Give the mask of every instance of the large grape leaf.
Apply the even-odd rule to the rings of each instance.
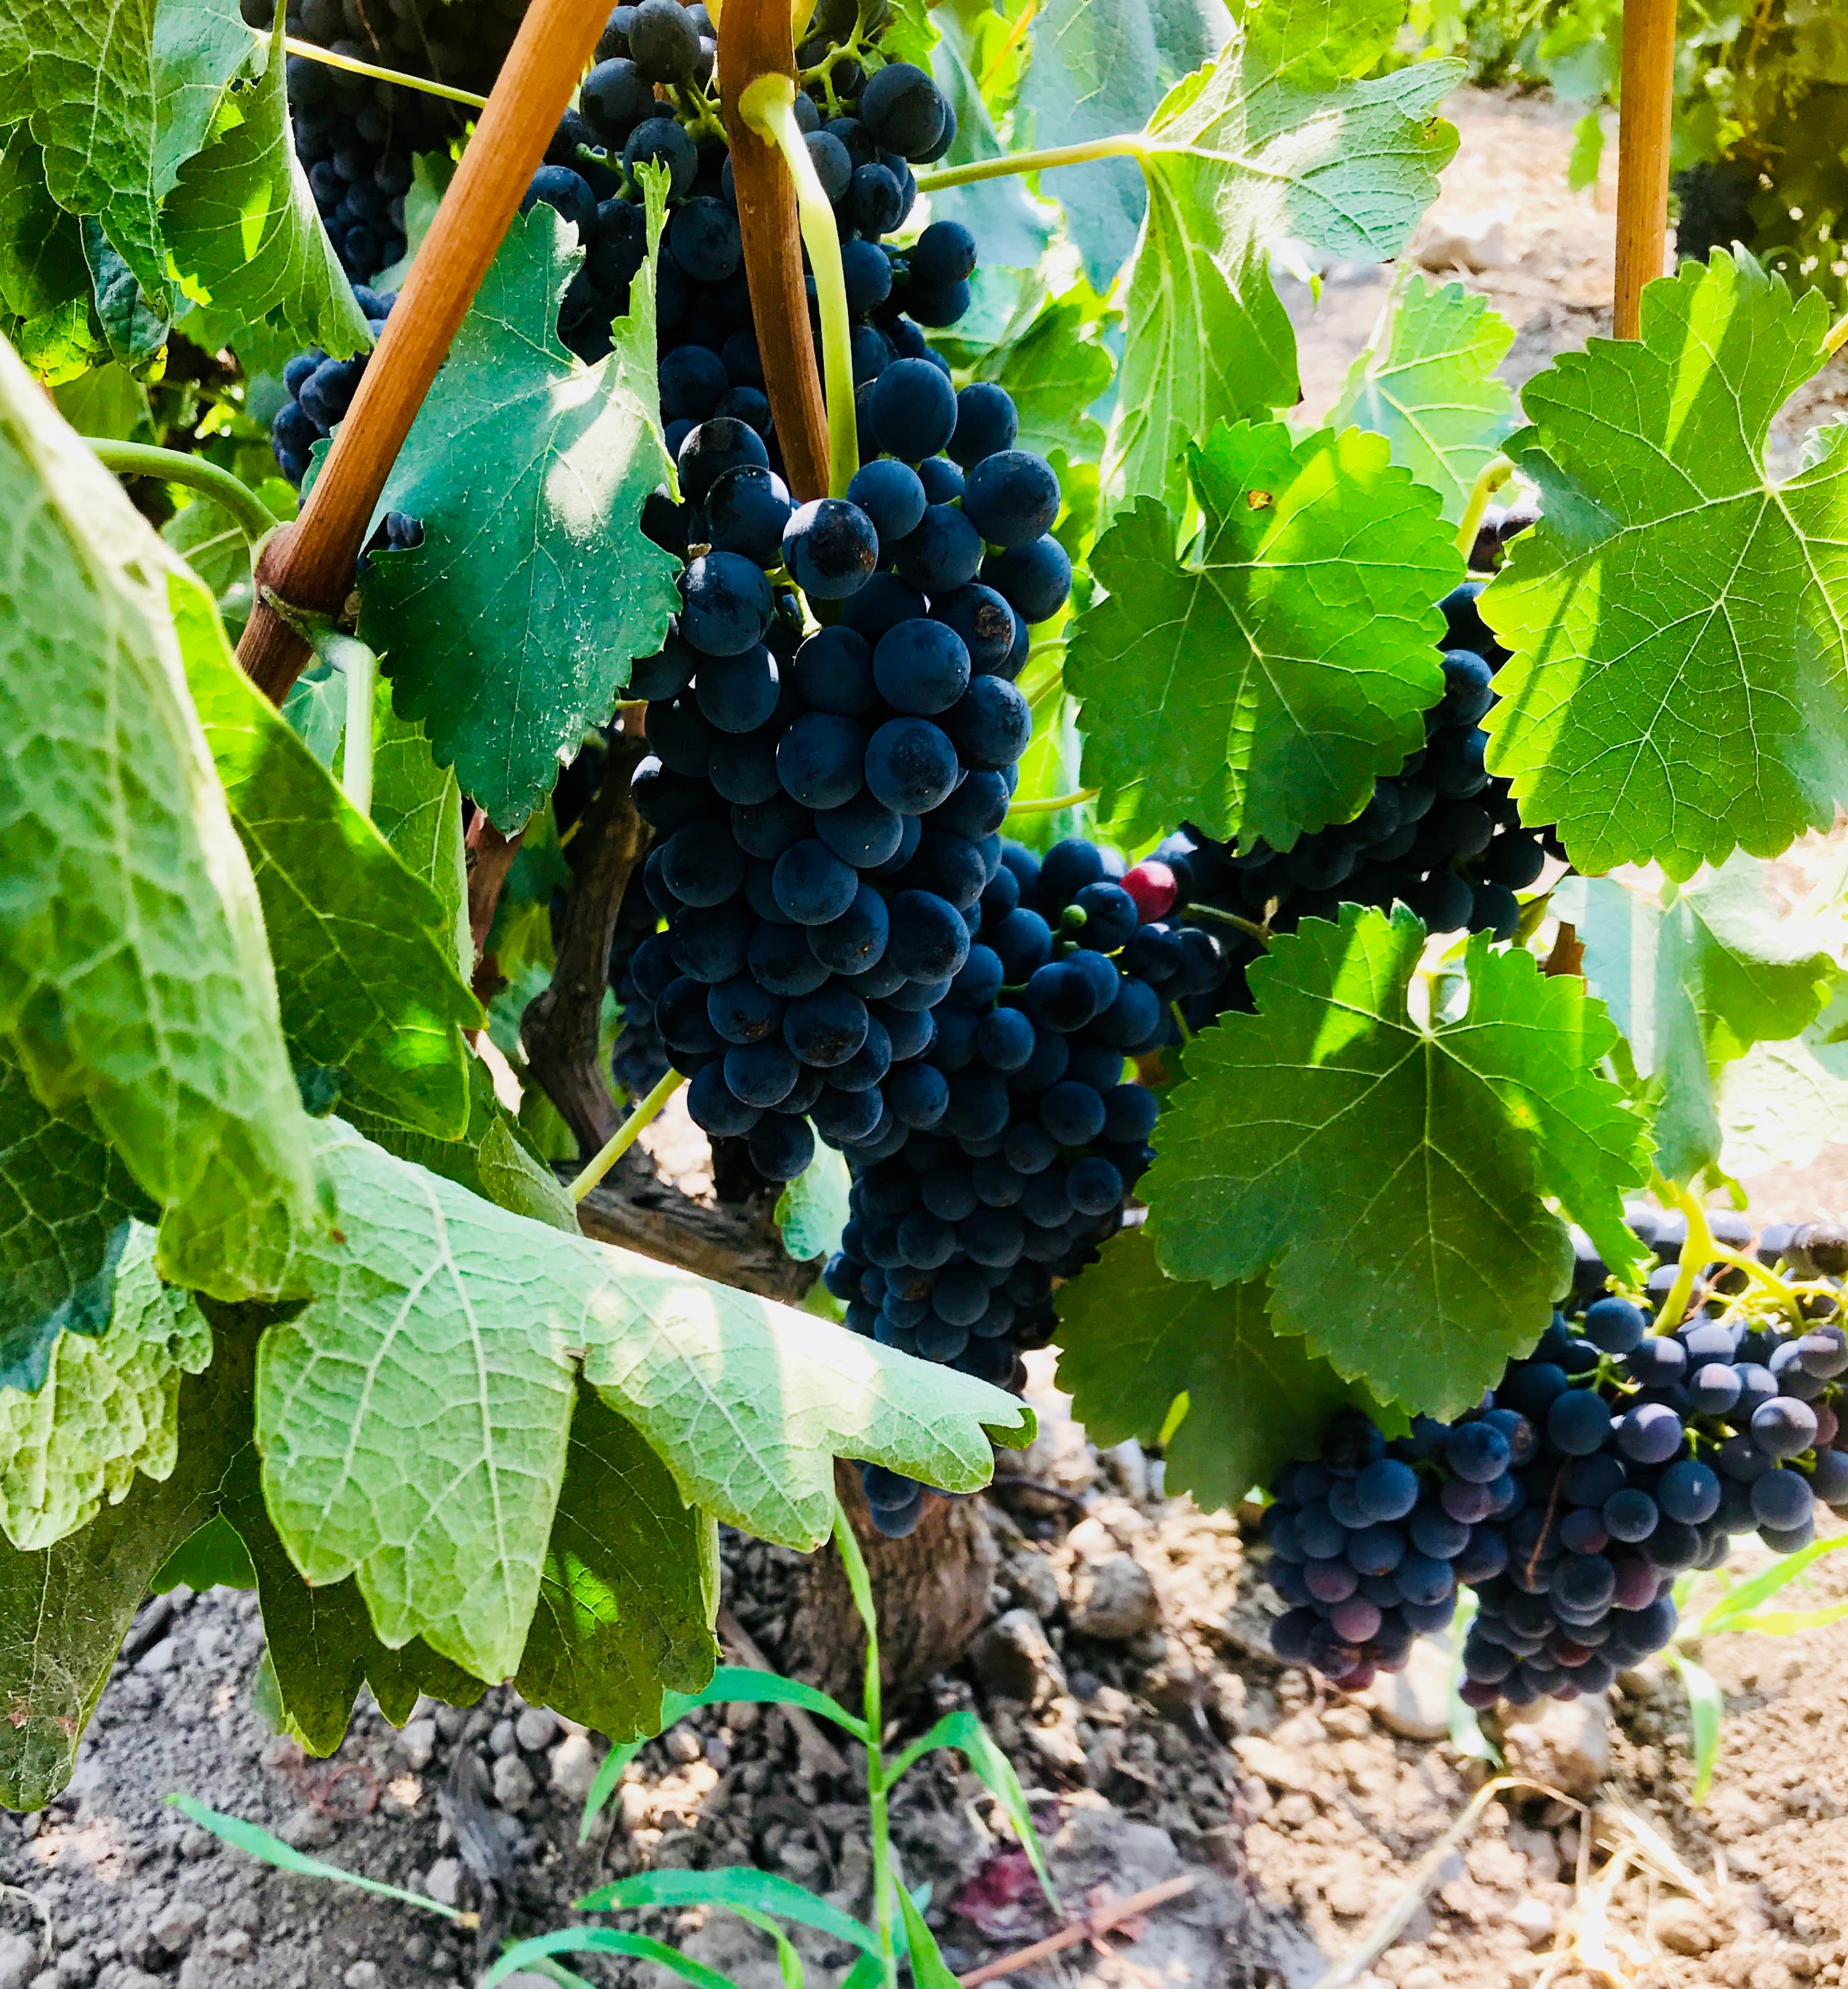
[[[1492,768],[1511,779],[1527,819],[1554,822],[1582,871],[1650,859],[1682,878],[1739,849],[1774,856],[1805,830],[1828,826],[1848,788],[1848,428],[1818,430],[1795,477],[1774,483],[1765,457],[1768,425],[1784,402],[1823,367],[1829,312],[1819,292],[1797,297],[1748,257],[1718,252],[1645,290],[1641,339],[1564,354],[1523,390],[1528,422],[1508,451],[1541,489],[1544,523],[1521,540],[1483,601],[1493,628],[1514,654],[1497,678],[1500,700],[1488,719]]]
[[[551,788],[561,756],[576,749],[585,725],[606,720],[634,658],[656,650],[678,605],[675,561],[640,531],[642,502],[670,473],[659,422],[652,280],[639,275],[610,356],[587,369],[559,344],[554,328],[561,295],[582,258],[568,225],[543,204],[512,225],[396,463],[380,505],[421,519],[425,537],[415,550],[374,554],[361,583],[361,635],[380,652],[400,713],[423,723],[439,760],[454,765],[463,788],[503,829],[517,828]]]
[[[466,981],[473,974],[474,948],[467,914],[466,860],[461,794],[453,770],[437,765],[422,729],[398,717],[392,707],[389,684],[381,681],[375,706],[371,818],[375,825],[405,866],[435,892],[453,934],[457,972]]]
[[[1469,942],[1467,1012],[1436,1028],[1412,1019],[1407,1002],[1426,934],[1402,906],[1392,917],[1346,906],[1338,923],[1308,920],[1249,969],[1256,1013],[1227,1015],[1188,1045],[1186,1076],[1164,1111],[1161,1154],[1144,1185],[1157,1254],[1171,1276],[1222,1284],[1271,1273],[1273,1323],[1384,1398],[1437,1415],[1462,1409],[1543,1330],[1572,1266],[1567,1232],[1551,1201],[1584,1225],[1613,1266],[1630,1263],[1637,1248],[1622,1222],[1622,1192],[1646,1178],[1649,1146],[1643,1120],[1597,1067],[1618,1040],[1607,1016],[1575,977],[1546,978],[1525,951],[1494,952],[1486,934]]]
[[[1351,818],[1368,801],[1377,774],[1396,768],[1424,743],[1423,713],[1442,695],[1440,598],[1463,577],[1463,564],[1439,514],[1436,498],[1392,463],[1385,439],[1357,430],[1319,432],[1296,443],[1280,422],[1222,424],[1187,459],[1205,531],[1184,557],[1175,557],[1176,521],[1159,500],[1145,496],[1119,517],[1093,550],[1092,570],[1110,592],[1076,619],[1064,672],[1066,688],[1080,700],[1085,784],[1101,789],[1104,808],[1133,819],[1134,840],[1157,835],[1185,818],[1218,836],[1258,836],[1287,849],[1303,831]]]
[[[1785,1041],[1762,1041],[1719,1072],[1715,1108],[1721,1135],[1720,1166],[1724,1172],[1741,1180],[1772,1171],[1806,1170],[1824,1149],[1843,1140],[1848,1125],[1848,999],[1839,986],[1827,1009],[1800,1036]]]
[[[279,1290],[293,1232],[316,1219],[308,1127],[290,1071],[256,891],[191,703],[175,612],[195,632],[212,615],[209,601],[34,384],[10,348],[0,344],[0,485],[8,494],[0,520],[0,840],[7,851],[7,889],[0,896],[0,1023],[37,1096],[56,1112],[83,1103],[141,1189],[163,1206],[162,1270],[176,1282],[230,1298]]]
[[[869,1459],[951,1489],[971,1489],[989,1473],[989,1440],[1027,1441],[1032,1414],[999,1389],[900,1355],[769,1301],[508,1213],[365,1142],[336,1120],[321,1123],[321,1159],[338,1192],[340,1242],[312,1242],[303,1255],[308,1306],[265,1334],[259,1354],[257,1426],[268,1508],[299,1569],[315,1585],[356,1574],[381,1641],[395,1646],[415,1635],[480,1677],[510,1676],[525,1643],[566,1461],[567,1435],[578,1371],[663,1459],[685,1502],[761,1536],[804,1550],[827,1537],[832,1520],[833,1455]]]
[[[63,208],[97,218],[146,290],[162,293],[168,282],[160,206],[176,183],[181,165],[207,144],[225,90],[253,63],[253,42],[235,0],[131,0],[123,6],[73,6],[61,0],[5,0],[0,5],[0,126],[29,120],[32,137],[43,150],[50,192]]]
[[[222,1337],[210,1367],[180,1383],[178,1458],[170,1475],[160,1482],[138,1475],[121,1503],[106,1506],[90,1523],[45,1550],[28,1554],[0,1546],[0,1805],[19,1810],[42,1808],[67,1781],[76,1751],[128,1626],[155,1575],[172,1554],[214,1515],[236,1454],[250,1442],[250,1352],[248,1342],[234,1335]]]
[[[1441,496],[1444,517],[1460,521],[1473,486],[1516,423],[1514,396],[1495,371],[1509,352],[1514,335],[1512,325],[1460,283],[1431,284],[1408,264],[1399,273],[1367,347],[1355,357],[1330,420],[1331,425],[1358,425],[1388,438],[1394,460]]]
[[[941,32],[931,53],[930,69],[957,118],[957,137],[943,163],[958,165],[1001,157],[1005,151],[978,73],[991,59],[990,51],[1009,40],[1008,26],[990,0],[951,0],[935,9],[933,19]],[[1009,176],[937,191],[930,196],[931,219],[956,221],[970,229],[982,247],[976,280],[979,285],[985,271],[1036,269],[1050,239],[1056,209],[1033,202],[1017,178]]]
[[[719,1654],[711,1627],[718,1594],[717,1533],[710,1516],[684,1504],[668,1470],[636,1430],[583,1390],[573,1412],[565,1472],[541,1572],[537,1603],[514,1682],[522,1694],[620,1742],[656,1734],[662,1725],[663,1690],[697,1693],[709,1682]]]
[[[184,1375],[201,1373],[212,1357],[212,1332],[189,1295],[161,1285],[154,1267],[154,1232],[137,1223],[125,1241],[114,1283],[113,1316],[100,1337],[66,1333],[57,1343],[46,1381],[36,1393],[0,1391],[0,1527],[16,1548],[29,1552],[47,1547],[90,1522],[104,1506],[120,1503],[140,1473],[158,1481],[171,1475],[178,1454],[178,1393]]]
[[[134,1218],[152,1219],[158,1213],[80,1106],[55,1118],[37,1100],[23,1072],[0,1051],[0,1414],[6,1408],[8,1389],[37,1390],[45,1381],[53,1348],[64,1330],[94,1335],[109,1323],[119,1266]]]
[[[1843,936],[1840,917],[1779,916],[1768,866],[1738,854],[1717,870],[1654,892],[1636,879],[1567,879],[1555,893],[1553,910],[1572,923],[1584,948],[1583,974],[1625,1038],[1638,1076],[1648,1081],[1659,1168],[1671,1180],[1684,1181],[1720,1158],[1722,1140],[1716,1091],[1723,1069],[1757,1044],[1799,1038],[1824,1009],[1840,976],[1836,960]]]
[[[1103,7],[1087,0],[1048,0],[1034,18],[1030,60],[1017,97],[1016,141],[1039,148],[1082,143],[1134,130],[1143,124],[1170,87],[1213,58],[1232,32],[1232,19],[1222,0],[1121,0]],[[1129,161],[1110,160],[1062,173],[1049,186],[1065,202],[1068,231],[1084,259],[1091,282],[1107,291],[1133,247],[1148,200],[1141,176]]]
[[[1060,1289],[1058,1383],[1073,1396],[1073,1412],[1100,1445],[1134,1438],[1152,1445],[1168,1428],[1178,1398],[1186,1395],[1185,1411],[1165,1440],[1165,1486],[1188,1493],[1204,1508],[1229,1507],[1269,1480],[1288,1459],[1317,1454],[1327,1418],[1343,1404],[1372,1399],[1342,1378],[1298,1336],[1279,1334],[1267,1318],[1266,1293],[1261,1283],[1178,1283],[1163,1275],[1145,1233],[1127,1230],[1105,1247],[1099,1262]]]
[[[841,1236],[849,1216],[852,1177],[846,1160],[836,1150],[822,1146],[804,1173],[785,1185],[775,1205],[775,1217],[785,1252],[793,1261],[803,1262],[829,1255],[839,1249]]]
[[[1126,343],[1104,471],[1104,496],[1112,506],[1142,493],[1161,496],[1178,510],[1185,496],[1185,449],[1219,420],[1256,416],[1299,399],[1294,334],[1268,273],[1270,251],[1288,239],[1348,260],[1376,261],[1399,254],[1437,189],[1437,175],[1454,151],[1456,132],[1433,114],[1463,72],[1450,60],[1418,62],[1380,76],[1366,76],[1390,46],[1403,11],[1398,0],[1260,0],[1217,63],[1178,83],[1158,107],[1134,149],[1149,186],[1149,208],[1122,287]]]
[[[366,348],[370,342],[367,324],[322,222],[294,146],[285,90],[284,16],[278,13],[258,77],[230,91],[221,107],[212,144],[182,168],[161,213],[170,265],[187,296],[209,312],[216,342],[223,342],[242,325],[267,320],[300,341],[341,355]]]
[[[201,606],[187,646],[193,696],[233,818],[253,869],[280,981],[283,1028],[297,1064],[339,1072],[341,1095],[439,1138],[459,1138],[468,1125],[470,1052],[462,1032],[485,1023],[478,1001],[458,974],[454,910],[409,870],[236,664],[209,605]]]
[[[0,133],[0,307],[23,320],[40,317],[75,299],[87,300],[90,286],[79,223],[56,205],[47,187],[43,154],[25,123]]]

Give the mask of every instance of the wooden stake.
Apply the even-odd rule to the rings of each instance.
[[[1614,334],[1623,340],[1640,336],[1641,296],[1644,286],[1665,273],[1670,156],[1676,49],[1676,0],[1625,0],[1621,81],[1619,158],[1614,307]]]
[[[420,249],[300,520],[270,539],[257,570],[258,599],[238,649],[240,662],[259,688],[279,704],[308,660],[308,644],[270,603],[270,595],[301,614],[334,615],[344,605],[367,526],[391,468],[563,114],[608,16],[608,0],[533,0],[455,176]]]
[[[826,412],[806,294],[795,188],[779,152],[750,127],[739,108],[741,93],[758,76],[769,73],[796,76],[789,0],[725,0],[718,31],[719,83],[732,164],[744,261],[756,334],[788,487],[799,503],[828,495],[828,449]]]

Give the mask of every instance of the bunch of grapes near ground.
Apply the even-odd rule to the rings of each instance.
[[[693,427],[714,415],[740,421],[760,436],[773,474],[782,468],[751,317],[727,147],[711,82],[714,42],[705,7],[669,0],[614,9],[575,110],[563,119],[524,203],[548,202],[575,227],[585,257],[560,307],[560,340],[588,364],[610,351],[612,320],[627,310],[630,286],[646,256],[646,223],[636,168],[650,161],[668,169],[670,216],[656,286],[660,402],[669,449],[676,455]],[[971,236],[956,224],[935,223],[905,251],[883,242],[909,215],[917,194],[911,166],[940,158],[955,137],[955,114],[928,77],[910,64],[886,64],[849,8],[846,28],[819,31],[802,50],[805,85],[795,100],[807,147],[836,212],[853,332],[854,381],[863,397],[862,454],[905,453],[906,432],[883,441],[863,404],[879,376],[900,359],[938,364],[920,327],[951,327],[967,310],[977,252]],[[285,475],[300,483],[314,444],[342,418],[365,369],[365,356],[340,362],[314,351],[293,361],[287,381],[293,398],[275,418],[275,452]],[[684,557],[703,520],[697,504],[676,507],[664,495],[649,513],[648,528],[668,548]],[[291,97],[338,73],[297,58],[290,70]],[[933,507],[958,495],[955,463],[944,463],[929,486]],[[361,307],[382,320],[391,300],[361,292]],[[996,404],[990,442],[1007,420]]]
[[[401,258],[405,249],[404,200],[412,185],[416,154],[447,149],[470,114],[461,104],[291,53],[287,59],[287,90],[297,154],[341,264],[354,282],[365,282]],[[289,0],[286,25],[290,36],[352,59],[480,93],[489,90],[525,11],[524,0]],[[273,24],[274,0],[242,0],[245,19],[266,29]]]
[[[1172,888],[1144,866],[1127,872],[1115,853],[1075,839],[1056,845],[1043,861],[1010,844],[979,902],[982,936],[937,1017],[934,1044],[889,1086],[894,1125],[849,1151],[856,1175],[843,1245],[823,1274],[854,1332],[1016,1389],[1025,1383],[1020,1354],[1048,1344],[1056,1325],[1050,1301],[1054,1280],[1074,1276],[1123,1225],[1124,1202],[1153,1157],[1156,1094],[1131,1080],[1128,1063],[1178,1039],[1167,986],[1201,991],[1228,966],[1216,936],[1148,918],[1168,910]],[[864,1486],[876,1524],[893,1536],[910,1532],[924,1510],[924,1488],[882,1467],[867,1467]]]
[[[1714,1217],[1698,1266],[1684,1262],[1687,1219],[1637,1205],[1631,1225],[1658,1260],[1640,1293],[1610,1289],[1606,1269],[1582,1237],[1573,1296],[1527,1359],[1513,1362],[1480,1406],[1450,1425],[1420,1416],[1408,1436],[1390,1440],[1363,1415],[1345,1411],[1331,1424],[1317,1459],[1291,1463],[1277,1476],[1264,1520],[1271,1585],[1290,1607],[1272,1625],[1274,1649],[1353,1690],[1406,1662],[1415,1635],[1449,1623],[1461,1584],[1473,1588],[1478,1608],[1463,1648],[1463,1698],[1475,1708],[1602,1692],[1625,1667],[1667,1645],[1677,1625],[1673,1589],[1682,1574],[1721,1567],[1734,1536],[1754,1531],[1774,1552],[1793,1553],[1813,1539],[1817,1505],[1848,1514],[1848,1433],[1840,1421],[1848,1354],[1839,1281],[1848,1263],[1848,1239],[1833,1229],[1768,1228],[1750,1255],[1751,1228],[1742,1218]]]
[[[1215,842],[1190,828],[1165,841],[1155,855],[1174,872],[1182,906],[1205,923],[1219,915],[1237,965],[1248,965],[1264,944],[1253,928],[1290,932],[1304,917],[1334,918],[1342,903],[1390,908],[1395,900],[1405,902],[1433,932],[1490,931],[1504,940],[1515,937],[1521,913],[1516,893],[1538,881],[1548,856],[1563,859],[1565,852],[1550,829],[1524,826],[1507,781],[1487,774],[1481,722],[1493,701],[1490,678],[1508,653],[1496,642],[1476,605],[1484,582],[1472,579],[1445,598],[1444,695],[1426,715],[1426,744],[1396,773],[1377,780],[1372,799],[1354,820],[1302,836],[1287,854],[1258,841],[1245,849]],[[1243,973],[1234,974],[1210,994],[1185,1001],[1182,1011],[1191,1028],[1205,1027],[1226,1008],[1250,1008]]]

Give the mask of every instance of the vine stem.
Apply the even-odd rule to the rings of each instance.
[[[479,109],[485,107],[489,100],[479,93],[338,53],[333,49],[291,35],[284,36],[285,52],[334,68]],[[270,31],[254,27],[250,30],[256,38],[267,43]]]
[[[1659,1199],[1667,1200],[1685,1216],[1687,1228],[1676,1276],[1653,1324],[1656,1333],[1672,1333],[1680,1323],[1686,1312],[1700,1269],[1714,1259],[1717,1249],[1702,1204],[1684,1185],[1668,1182],[1657,1171],[1651,1181]]]
[[[336,632],[328,632],[315,645],[318,654],[344,674],[346,689],[346,710],[342,748],[341,785],[348,801],[361,815],[370,817],[373,780],[375,699],[378,679],[377,655],[364,642]]]
[[[799,503],[826,495],[829,475],[826,417],[804,280],[796,188],[779,149],[757,133],[742,113],[744,92],[761,76],[775,73],[795,81],[795,67],[789,0],[727,0],[717,20],[719,93],[727,135],[752,317],[788,488]]]
[[[257,599],[239,648],[239,662],[261,690],[278,704],[307,662],[308,646],[264,593],[303,611],[332,615],[345,604],[365,530],[392,466],[566,107],[608,16],[604,0],[533,0],[453,179],[418,253],[299,520],[271,535],[259,561]]]
[[[1150,148],[1141,133],[1120,134],[1069,145],[1022,152],[918,175],[915,181],[920,191],[927,192],[1005,176],[1029,174],[1116,157],[1140,157]]]
[[[1631,341],[1640,337],[1641,300],[1644,287],[1664,273],[1676,42],[1677,0],[1623,0],[1620,88],[1619,159],[1613,326],[1616,337]]]
[[[670,1068],[570,1184],[568,1191],[575,1201],[582,1201],[601,1181],[643,1130],[659,1114],[674,1093],[687,1081],[683,1075]]]
[[[1497,454],[1483,468],[1473,483],[1454,538],[1457,549],[1467,562],[1485,514],[1495,494],[1507,483],[1514,473],[1514,464],[1506,456]]]
[[[202,457],[158,446],[88,436],[83,440],[103,466],[116,474],[153,476],[187,487],[213,500],[232,517],[253,543],[261,540],[281,523],[248,486],[230,472]]]
[[[794,114],[794,82],[780,73],[766,73],[754,79],[741,93],[738,106],[745,120],[758,136],[776,146],[794,182],[800,230],[815,278],[822,330],[830,495],[842,498],[860,466],[851,341],[852,328],[846,296],[838,223]]]
[[[1223,923],[1260,943],[1268,950],[1274,935],[1266,926],[1219,907],[1206,903],[1190,902],[1185,909],[1190,917],[1204,916]]]
[[[1096,798],[1101,790],[1094,788],[1077,789],[1061,795],[1010,802],[1006,818],[1053,813],[1087,802]]]

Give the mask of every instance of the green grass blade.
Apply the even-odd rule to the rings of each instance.
[[[946,1715],[896,1758],[887,1773],[888,1786],[893,1784],[925,1754],[941,1747],[954,1747],[964,1753],[971,1768],[999,1801],[1026,1853],[1054,1911],[1063,1916],[1064,1911],[1047,1868],[1022,1789],[1012,1765],[974,1712],[960,1709]]]
[[[1772,1636],[1786,1636],[1829,1625],[1848,1616],[1848,1601],[1807,1611],[1759,1611],[1730,1618],[1721,1627],[1730,1632],[1753,1633]]]
[[[1693,1798],[1697,1804],[1704,1803],[1719,1757],[1724,1709],[1724,1697],[1716,1681],[1702,1666],[1671,1648],[1667,1657],[1681,1679],[1688,1697],[1693,1756],[1696,1774]]]
[[[281,1869],[351,1887],[414,1906],[457,1923],[474,1924],[476,1916],[436,1901],[428,1896],[364,1876],[300,1852],[263,1828],[243,1819],[215,1811],[188,1794],[171,1794],[164,1799],[202,1828],[236,1849]]]
[[[511,1975],[531,1967],[533,1964],[563,1952],[616,1954],[654,1963],[679,1976],[697,1989],[737,1989],[729,1977],[652,1937],[599,1927],[560,1929],[521,1941],[504,1950],[480,1984],[479,1989],[493,1989]]]
[[[833,1539],[843,1565],[854,1603],[870,1639],[877,1638],[877,1626],[870,1581],[864,1559],[850,1521],[837,1498],[836,1502]]]
[[[716,1905],[747,1908],[809,1926],[862,1950],[877,1952],[878,1939],[872,1930],[812,1892],[781,1875],[748,1867],[731,1867],[707,1871],[666,1870],[642,1872],[597,1889],[575,1903],[582,1911],[614,1911],[668,1905]]]
[[[901,1885],[897,1889],[903,1916],[912,1978],[915,1989],[958,1989],[956,1978],[943,1960],[935,1939],[910,1892]]]
[[[1804,1574],[1820,1557],[1848,1547],[1848,1532],[1816,1540],[1797,1552],[1779,1560],[1762,1573],[1738,1585],[1703,1618],[1697,1634],[1704,1636],[1738,1627],[1735,1619],[1748,1615],[1775,1594]]]
[[[805,1970],[799,1950],[774,1920],[752,1908],[734,1903],[731,1909],[740,1917],[768,1934],[777,1945],[779,1971],[785,1989],[804,1989]]]
[[[587,1795],[579,1828],[578,1843],[585,1842],[596,1820],[619,1783],[622,1772],[646,1743],[646,1737],[613,1746],[604,1758]],[[701,1702],[700,1696],[671,1691],[663,1693],[662,1724],[658,1731],[664,1731]]]

